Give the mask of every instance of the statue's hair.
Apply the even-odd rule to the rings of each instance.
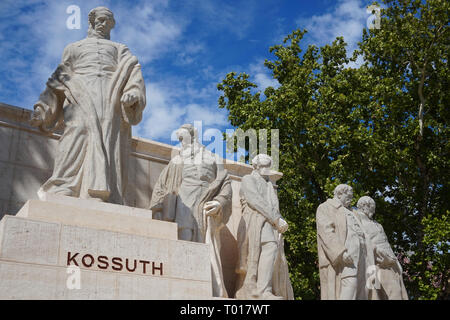
[[[89,26],[88,31],[88,35],[89,35],[93,32],[96,15],[99,12],[107,13],[106,14],[109,18],[110,16],[110,18],[112,22],[112,27],[113,29],[115,25],[115,21],[113,13],[111,10],[105,7],[99,6],[101,7],[97,7],[91,10],[88,15]]]
[[[341,195],[345,193],[352,192],[353,190],[351,186],[344,184],[339,184],[334,190],[334,195],[335,197]]]
[[[252,161],[252,165],[255,169],[256,168],[261,165],[271,167],[273,162],[271,157],[269,155],[265,154],[259,154],[253,158]]]
[[[198,132],[197,128],[196,128],[191,124],[184,124],[178,129],[183,129],[181,128],[188,130],[188,131],[193,139],[193,141],[197,141],[198,139]]]
[[[375,202],[371,197],[367,196],[364,196],[360,198],[357,203],[357,207],[358,209],[362,209],[362,208],[371,204],[374,206],[375,206]]]

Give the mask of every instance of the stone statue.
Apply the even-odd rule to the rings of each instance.
[[[387,237],[381,224],[372,219],[375,213],[375,201],[371,198],[367,196],[363,196],[358,201],[357,206],[361,219],[362,226],[368,240],[368,259],[369,263],[375,263],[376,267],[374,271],[376,275],[378,283],[374,284],[371,289],[369,299],[378,300],[407,300],[408,296],[403,282],[402,273],[402,268],[389,243]]]
[[[213,288],[213,296],[220,297],[227,297],[227,292],[224,285],[222,267],[220,256],[220,231],[225,225],[231,214],[231,203],[232,195],[231,182],[227,171],[223,168],[223,164],[220,158],[209,151],[198,142],[197,131],[191,124],[185,124],[178,129],[176,133],[182,145],[180,153],[171,159],[168,165],[163,169],[153,190],[150,208],[155,219],[176,222],[178,226],[178,238],[182,240],[199,242],[211,244],[211,261]]]
[[[122,204],[127,182],[127,167],[131,137],[131,126],[140,123],[146,102],[144,81],[137,58],[131,54],[126,46],[110,40],[110,32],[115,24],[113,13],[106,7],[97,7],[89,12],[89,28],[87,38],[68,45],[64,51],[61,63],[49,79],[44,90],[34,108],[30,123],[46,132],[52,131],[64,124],[64,130],[59,142],[52,176],[43,184],[38,192],[41,197],[44,192]]]
[[[293,300],[293,291],[289,277],[287,262],[284,253],[284,240],[282,235],[288,228],[288,224],[280,215],[277,195],[272,184],[269,179],[271,172],[272,158],[265,154],[259,154],[252,160],[253,172],[243,177],[240,188],[240,194],[242,209],[242,218],[238,236],[239,259],[236,270],[238,275],[236,299],[276,299]]]
[[[321,293],[321,300],[344,300],[367,299],[367,290],[365,286],[365,266],[366,250],[365,237],[356,214],[349,210],[353,196],[353,191],[351,187],[347,185],[341,184],[336,187],[334,191],[334,199],[329,199],[318,207],[316,214],[317,235]]]

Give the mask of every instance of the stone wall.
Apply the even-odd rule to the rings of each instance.
[[[54,158],[59,137],[59,134],[45,135],[28,124],[31,111],[21,108],[0,103],[0,219],[6,214],[15,215],[28,199],[37,199],[37,190],[52,174]],[[150,140],[137,137],[133,137],[126,197],[126,205],[133,207],[148,209],[153,188],[162,170],[169,162],[173,147],[169,145]],[[221,254],[224,262],[224,273],[227,289],[230,296],[234,296],[234,281],[235,277],[234,268],[237,257],[236,235],[241,217],[239,194],[239,189],[241,177],[251,172],[251,166],[239,162],[225,161],[225,167],[232,177],[233,201],[233,209],[231,218],[221,234],[223,245]],[[273,177],[274,184],[281,176],[281,172]]]

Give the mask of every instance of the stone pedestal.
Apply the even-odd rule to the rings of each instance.
[[[177,240],[177,224],[152,219],[151,211],[105,203],[47,194],[39,200],[28,200],[16,216],[5,215],[0,222],[0,299],[212,299],[212,290],[209,251],[207,245]],[[74,288],[74,280],[79,271],[80,289]]]

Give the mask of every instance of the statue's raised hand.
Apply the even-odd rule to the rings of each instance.
[[[38,106],[37,106],[35,110],[32,113],[29,122],[31,126],[37,127],[43,124],[43,114],[44,112],[42,108]]]
[[[127,108],[133,106],[137,101],[138,103],[138,97],[135,95],[131,93],[126,93],[122,95],[121,99],[121,103]]]

